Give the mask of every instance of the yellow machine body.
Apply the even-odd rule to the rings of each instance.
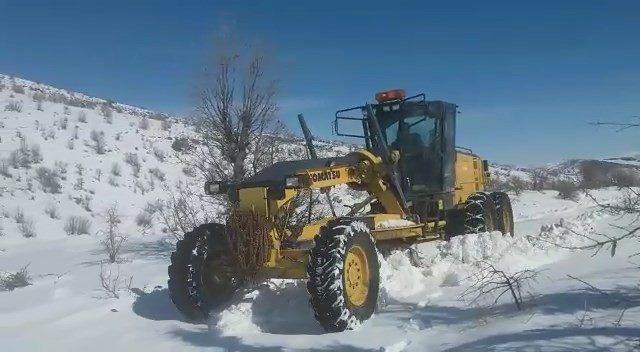
[[[456,157],[454,166],[455,170],[454,204],[463,204],[471,194],[482,191],[484,190],[490,176],[483,166],[483,160],[478,156],[469,152],[460,151],[456,151]]]
[[[275,223],[279,212],[284,211],[301,190],[308,189],[329,192],[332,187],[345,184],[351,187],[366,191],[379,202],[387,212],[361,215],[356,217],[368,224],[375,241],[401,240],[412,242],[439,239],[446,224],[444,220],[416,223],[404,222],[402,226],[389,227],[380,225],[387,224],[391,220],[402,220],[405,214],[398,200],[385,180],[383,160],[366,150],[353,151],[350,156],[359,160],[355,165],[339,165],[301,170],[296,175],[299,181],[298,186],[285,188],[280,198],[274,199],[268,195],[268,187],[255,187],[238,189],[238,201],[235,209],[261,214],[269,223]],[[304,278],[306,274],[305,269],[308,249],[313,246],[313,240],[323,226],[335,218],[327,217],[304,225],[295,241],[300,245],[296,248],[281,248],[282,240],[292,234],[279,232],[275,226],[269,230],[272,244],[269,249],[268,259],[259,273],[262,277],[279,278]],[[478,156],[464,152],[457,152],[455,163],[456,177],[455,200],[456,204],[463,204],[471,193],[483,190],[487,181],[487,176],[483,170],[482,161]]]

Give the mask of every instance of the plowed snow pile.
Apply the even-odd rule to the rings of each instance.
[[[625,277],[635,277],[632,269],[617,270],[627,262],[624,257],[591,256],[592,252],[582,253],[561,249],[585,244],[585,237],[606,228],[612,218],[597,210],[590,201],[583,199],[571,207],[539,208],[547,217],[536,217],[532,209],[527,210],[530,219],[517,222],[516,229],[538,227],[536,232],[504,236],[496,232],[475,234],[457,237],[448,242],[425,243],[394,251],[381,259],[381,292],[377,314],[357,331],[335,334],[325,334],[308,318],[313,314],[307,305],[304,283],[291,280],[274,280],[246,293],[238,302],[221,311],[210,323],[211,335],[234,336],[241,339],[230,346],[240,350],[256,345],[277,346],[285,349],[328,348],[339,346],[347,350],[423,351],[456,350],[468,351],[483,350],[513,350],[518,346],[536,346],[537,350],[559,351],[594,344],[599,348],[626,350],[633,343],[629,336],[638,331],[620,329],[617,333],[608,331],[620,310],[616,301],[608,302],[584,291],[579,283],[564,276],[586,274],[589,279],[605,287]],[[492,307],[493,297],[487,297],[482,306],[471,306],[459,296],[470,285],[470,277],[479,270],[485,261],[509,273],[528,269],[541,270],[540,278],[530,286],[525,311],[518,312],[507,296]],[[515,201],[516,205],[532,202],[543,206],[546,199],[556,202],[549,194],[527,193]],[[595,305],[589,313],[591,325],[585,324],[576,330],[576,323],[584,313],[585,302]],[[637,326],[640,312],[635,306],[625,313],[629,326]],[[599,195],[601,201],[614,201],[617,195],[615,190],[602,190]],[[604,336],[597,331],[605,331]]]

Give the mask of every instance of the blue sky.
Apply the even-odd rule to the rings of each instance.
[[[611,156],[639,151],[640,129],[617,133],[610,129],[590,127],[587,122],[595,120],[631,120],[640,110],[640,1],[538,1],[526,3],[517,1],[311,1],[69,1],[0,0],[0,72],[123,102],[168,112],[187,113],[194,104],[194,86],[199,69],[212,49],[216,32],[225,24],[231,24],[241,36],[268,47],[273,56],[272,68],[279,79],[281,116],[297,132],[296,114],[303,111],[316,135],[331,138],[330,122],[336,109],[369,102],[377,90],[400,87],[411,93],[425,92],[429,98],[447,100],[460,105],[458,145],[470,147],[482,155],[498,162],[532,165],[570,158]]]

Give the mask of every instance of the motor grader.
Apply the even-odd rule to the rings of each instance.
[[[487,162],[468,149],[455,147],[457,105],[442,101],[427,101],[424,94],[407,97],[402,89],[376,93],[376,102],[338,111],[335,116],[334,128],[337,135],[364,139],[363,148],[340,157],[317,158],[311,134],[299,115],[310,159],[278,162],[239,183],[206,181],[204,193],[226,195],[231,205],[226,223],[203,224],[187,234],[178,242],[169,267],[169,290],[172,301],[187,318],[196,321],[206,319],[211,311],[226,301],[247,281],[274,278],[306,279],[310,303],[316,319],[325,330],[336,332],[354,328],[374,314],[379,290],[379,248],[400,246],[422,241],[443,240],[465,233],[495,231],[514,235],[513,217],[509,196],[500,192],[488,193],[484,191],[490,177]],[[291,212],[311,193],[325,194],[332,216],[291,223]],[[362,201],[352,204],[346,214],[337,214],[331,195],[332,188],[343,184],[366,195]],[[344,125],[355,123],[359,133],[344,130]]]

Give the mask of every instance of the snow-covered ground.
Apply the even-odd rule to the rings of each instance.
[[[12,92],[9,78],[2,77],[5,88],[0,93],[0,159],[5,159],[20,146],[20,135],[31,146],[39,144],[43,160],[28,168],[9,168],[10,177],[0,175],[0,219],[4,236],[0,236],[0,273],[15,272],[27,264],[33,285],[0,293],[0,351],[71,351],[89,348],[93,351],[181,351],[326,350],[349,351],[626,351],[640,348],[640,291],[638,287],[638,270],[628,256],[640,250],[637,240],[619,244],[617,254],[570,251],[551,244],[578,245],[584,240],[579,234],[615,231],[611,224],[624,225],[633,219],[614,217],[599,210],[592,201],[584,197],[575,202],[557,199],[555,192],[526,192],[515,199],[516,237],[504,237],[494,232],[456,237],[449,242],[432,242],[393,252],[382,259],[382,288],[377,313],[358,330],[339,333],[325,333],[314,320],[303,281],[272,280],[239,293],[228,305],[216,312],[207,326],[184,322],[170,301],[166,288],[167,266],[175,242],[157,222],[143,231],[135,219],[148,203],[167,197],[160,181],[149,169],[159,168],[169,186],[179,180],[200,189],[202,181],[185,174],[170,150],[173,138],[190,133],[188,127],[176,122],[166,131],[159,121],[151,120],[149,129],[136,128],[145,111],[132,109],[115,113],[112,124],[96,109],[71,107],[66,115],[63,104],[44,101],[41,112],[32,98],[31,82],[17,81],[27,86],[24,94]],[[537,281],[528,287],[523,311],[518,311],[506,295],[491,307],[490,297],[473,304],[460,298],[483,263],[511,272],[527,269],[540,270]],[[130,236],[119,264],[106,265],[100,242],[105,225],[104,214],[115,202],[122,217],[121,232]],[[38,166],[57,167],[67,162],[67,171],[60,193],[45,193],[33,176]],[[63,229],[66,219],[75,214],[91,221],[91,234],[68,236]],[[102,287],[99,278],[101,269],[120,276],[119,298],[110,297]],[[24,238],[15,216],[20,208],[32,223],[36,237]],[[105,132],[106,152],[98,155],[89,136],[93,130]],[[615,202],[622,194],[611,187],[593,193],[601,202]],[[124,161],[125,153],[137,153],[142,168],[138,177]],[[1,111],[11,101],[22,101],[23,111]],[[604,293],[593,290],[566,275],[572,275],[603,289]],[[53,204],[60,214],[56,220],[45,215],[45,209]],[[110,173],[114,162],[121,166],[120,177]],[[154,148],[165,151],[164,161],[154,155]],[[81,111],[85,111],[87,123],[76,121]],[[68,120],[67,130],[58,125],[65,116]],[[623,309],[627,308],[619,324],[614,325]],[[78,125],[78,139],[72,138]],[[75,165],[82,165],[82,175]]]

